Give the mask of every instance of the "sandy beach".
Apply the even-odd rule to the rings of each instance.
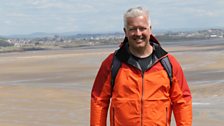
[[[31,51],[15,53],[0,53],[0,126],[89,126],[90,96],[91,88],[98,69],[101,63],[105,57],[116,49],[115,45],[114,47],[63,49],[57,50]],[[162,46],[176,57],[182,66],[186,76],[193,95],[193,126],[224,126],[224,43],[224,39],[220,39],[213,43],[214,40],[210,40],[196,44],[197,41],[184,44],[162,44]],[[171,126],[175,126],[174,121]]]

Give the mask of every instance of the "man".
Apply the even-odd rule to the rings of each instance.
[[[92,89],[91,98],[91,126],[106,126],[107,112],[110,105],[110,126],[170,126],[171,114],[173,111],[177,126],[192,126],[192,99],[190,91],[180,65],[171,54],[169,54],[159,46],[158,41],[152,36],[151,27],[151,22],[149,18],[148,11],[141,7],[136,7],[128,10],[124,15],[124,26],[125,38],[122,45],[115,55],[111,54],[104,60],[98,72]],[[114,86],[111,86],[111,66],[114,55],[120,60],[121,64],[114,83]],[[170,84],[170,80],[165,69],[161,64],[160,60],[168,55],[168,57],[172,66],[172,84]]]

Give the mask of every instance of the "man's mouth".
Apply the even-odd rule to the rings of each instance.
[[[134,39],[132,40],[139,41],[144,41],[145,38],[142,36],[136,36],[132,38]]]

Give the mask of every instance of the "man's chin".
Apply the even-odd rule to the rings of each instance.
[[[135,41],[136,45],[142,46],[140,45],[144,46],[146,43],[146,42],[141,40],[139,41]]]
[[[136,43],[136,45],[134,45],[138,48],[144,48],[146,46],[145,42],[140,42],[142,43]]]

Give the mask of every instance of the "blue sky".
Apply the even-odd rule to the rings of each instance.
[[[38,32],[54,33],[71,32],[93,33],[100,32],[123,32],[123,14],[129,7],[142,6],[149,9],[152,21],[152,26],[154,31],[159,30],[174,30],[193,29],[216,28],[224,28],[224,0],[155,0],[0,0],[0,35],[27,34]]]

